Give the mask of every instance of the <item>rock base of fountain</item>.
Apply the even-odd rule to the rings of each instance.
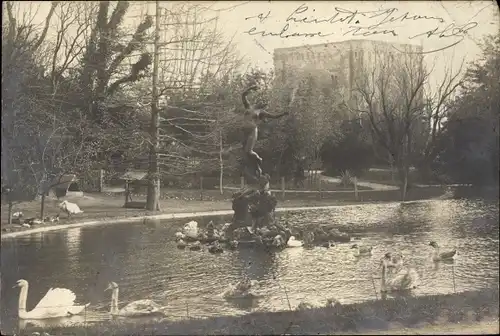
[[[260,177],[258,183],[251,184],[246,188],[233,194],[232,207],[234,214],[231,224],[226,231],[226,235],[229,240],[237,240],[241,244],[259,244],[270,245],[276,235],[285,233],[285,237],[283,237],[286,243],[288,230],[279,224],[275,219],[275,209],[277,205],[277,199],[269,192],[269,175],[266,174]]]
[[[182,249],[188,247],[193,250],[203,250],[203,244],[207,244],[210,252],[222,252],[221,243],[230,249],[235,249],[239,246],[249,246],[257,248],[274,249],[281,249],[287,247],[312,247],[316,246],[331,247],[333,242],[349,242],[352,237],[333,228],[316,226],[303,230],[295,230],[295,234],[287,227],[279,223],[275,216],[275,211],[278,201],[269,191],[269,175],[261,175],[258,181],[233,194],[232,207],[234,213],[231,223],[216,225],[211,221],[204,230],[199,230],[197,223],[193,221],[186,224],[182,232],[176,233],[176,240],[181,242],[177,246]],[[297,242],[296,238],[303,240],[303,242]],[[294,239],[290,240],[293,235]]]

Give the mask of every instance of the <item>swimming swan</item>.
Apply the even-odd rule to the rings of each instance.
[[[199,231],[198,227],[198,223],[195,221],[191,221],[187,223],[186,223],[183,228],[182,231],[186,238],[193,239],[198,239]]]
[[[398,270],[402,268],[403,262],[404,257],[403,257],[402,253],[396,253],[394,256],[391,252],[387,252],[381,260],[381,262],[385,264],[385,266],[387,269],[388,273],[392,273],[394,270]]]
[[[382,271],[381,278],[381,292],[391,292],[409,290],[414,289],[418,286],[419,277],[418,273],[413,268],[401,267],[395,275],[388,280],[388,274],[387,265],[384,261],[381,264]]]
[[[118,285],[114,282],[110,282],[109,286],[107,287],[105,291],[112,290],[111,303],[111,308],[110,312],[113,316],[136,317],[142,316],[164,314],[162,310],[163,308],[153,301],[148,299],[134,301],[128,304],[119,310],[118,305],[118,298],[119,290]]]
[[[302,247],[303,245],[303,243],[295,238],[294,236],[291,236],[288,241],[287,244],[288,247]]]
[[[351,249],[357,249],[356,256],[365,255],[371,255],[372,251],[372,247],[362,246],[357,245],[359,244],[355,244],[351,246]]]
[[[435,261],[447,260],[451,260],[455,257],[457,250],[453,250],[442,252],[439,251],[439,245],[434,241],[432,241],[428,244],[434,248],[434,251],[432,256],[432,260]]]
[[[255,280],[251,280],[247,277],[244,277],[236,286],[232,285],[224,294],[224,298],[229,299],[236,299],[254,297],[256,296],[250,292],[251,288],[256,286],[259,285],[259,282]]]
[[[13,288],[20,287],[19,305],[18,312],[20,319],[44,319],[60,317],[64,317],[81,314],[89,304],[76,306],[74,303],[76,296],[71,290],[64,288],[50,288],[46,294],[35,307],[30,311],[26,311],[26,304],[29,285],[26,280],[20,279]]]

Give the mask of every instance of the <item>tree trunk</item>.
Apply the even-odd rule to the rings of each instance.
[[[394,170],[395,172],[394,165],[394,164],[392,156],[389,154],[390,173],[392,183],[396,182],[395,181],[395,177]]]
[[[150,134],[151,138],[149,170],[149,181],[146,206],[147,210],[154,211],[160,211],[159,200],[160,185],[159,174],[158,156],[159,142],[159,120],[158,97],[158,73],[160,26],[160,12],[159,1],[156,1],[156,17],[155,40],[154,47],[155,51],[154,56],[153,73],[152,102],[151,106],[152,112]]]
[[[408,182],[408,175],[406,170],[405,169],[403,180],[402,197],[402,199],[403,203],[406,199],[407,188]]]
[[[13,203],[14,202],[10,201],[8,203],[8,224],[11,225],[12,223],[12,213]]]
[[[223,168],[224,170],[223,161],[223,146],[222,131],[220,131],[219,135],[220,139],[220,143],[219,141],[220,147],[219,155],[220,165],[220,173],[219,182],[220,194],[223,195]]]
[[[42,196],[42,198],[40,202],[40,220],[44,221],[43,220],[45,217],[45,193],[43,193]]]
[[[99,171],[99,192],[103,192],[104,188],[104,171],[105,170],[101,169]]]

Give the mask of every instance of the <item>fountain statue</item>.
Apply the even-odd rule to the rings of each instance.
[[[247,187],[237,192],[233,196],[232,206],[234,213],[233,220],[227,231],[227,235],[232,239],[234,230],[243,228],[247,228],[250,235],[256,235],[256,230],[264,227],[275,226],[274,211],[277,204],[276,198],[270,193],[269,188],[270,176],[262,173],[261,165],[262,159],[254,150],[258,134],[258,125],[268,119],[277,119],[288,114],[288,112],[274,115],[267,112],[262,109],[263,106],[254,106],[248,103],[247,96],[250,91],[258,89],[255,85],[242,92],[242,99],[245,109],[243,127],[243,142],[242,173],[247,183]]]

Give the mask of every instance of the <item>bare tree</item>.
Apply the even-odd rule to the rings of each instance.
[[[431,163],[436,157],[440,149],[438,143],[439,138],[444,134],[446,125],[445,121],[450,111],[452,102],[458,90],[463,85],[463,68],[464,62],[462,62],[459,68],[455,71],[449,67],[444,68],[444,77],[438,84],[434,90],[428,85],[425,91],[425,113],[425,117],[430,126],[429,132],[420,133],[417,145],[420,152],[417,163],[420,172],[427,178],[431,177],[430,168]]]
[[[224,113],[235,106],[222,106],[209,99],[216,93],[216,83],[222,81],[224,77],[235,71],[241,63],[241,59],[236,53],[232,39],[228,41],[221,32],[221,27],[217,25],[218,17],[199,4],[183,3],[170,3],[163,10],[161,21],[160,63],[159,84],[161,124],[160,129],[161,146],[160,153],[160,165],[165,174],[174,175],[185,175],[205,169],[209,171],[215,167],[221,167],[221,155],[225,154],[223,142],[224,132],[222,125],[225,121]]]
[[[356,81],[356,90],[361,99],[361,104],[356,108],[357,112],[366,114],[374,140],[389,154],[397,169],[400,184],[401,196],[403,200],[405,199],[410,166],[414,157],[414,141],[413,137],[416,132],[427,132],[427,126],[424,111],[424,88],[430,73],[424,69],[422,54],[401,53],[395,56],[386,51],[375,49],[373,68],[364,70]]]
[[[339,117],[339,97],[337,97],[337,87],[327,71],[313,68],[307,68],[300,70],[296,70],[292,73],[282,74],[277,74],[273,86],[274,96],[283,98],[273,99],[275,107],[288,109],[291,114],[289,121],[293,126],[283,124],[286,128],[281,144],[280,153],[280,158],[284,159],[285,153],[291,152],[290,146],[294,147],[294,158],[287,158],[283,164],[292,167],[291,163],[295,163],[302,160],[308,161],[309,176],[311,183],[318,177],[317,172],[312,167],[320,162],[320,149],[326,138],[335,132],[335,122]]]

